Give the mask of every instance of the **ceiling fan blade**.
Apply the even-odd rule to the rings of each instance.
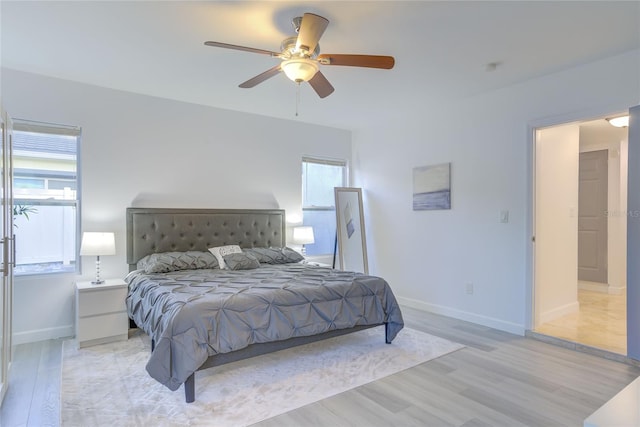
[[[330,22],[326,18],[310,13],[304,13],[300,26],[296,43],[296,50],[305,49],[310,55],[314,51],[320,38]]]
[[[324,98],[334,92],[334,88],[319,70],[308,82],[316,92],[320,98]]]
[[[339,54],[319,54],[317,60],[324,65],[333,65],[350,66],[374,68],[387,69],[393,69],[396,60],[391,56],[367,55]]]
[[[237,50],[268,55],[274,57],[278,57],[281,55],[280,53],[266,50],[248,47],[230,44],[218,42],[211,41],[207,41],[203,43],[208,46],[215,47]]]
[[[274,67],[250,79],[239,85],[239,87],[244,88],[251,88],[278,74],[281,70],[280,63]]]

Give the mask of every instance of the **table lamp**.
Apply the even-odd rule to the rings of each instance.
[[[306,255],[305,244],[314,244],[314,238],[313,227],[309,226],[301,226],[293,228],[293,243],[297,244],[302,246],[301,252],[303,256]]]
[[[95,284],[101,284],[105,281],[100,279],[100,255],[115,255],[115,240],[113,232],[84,232],[82,239],[80,253],[81,256],[96,256],[96,279],[90,283]]]

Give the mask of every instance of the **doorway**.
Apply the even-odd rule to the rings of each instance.
[[[627,247],[626,234],[628,147],[627,128],[616,128],[602,118],[536,129],[534,146],[535,164],[534,219],[535,238],[534,253],[534,317],[533,332],[623,355],[627,355],[626,271]]]

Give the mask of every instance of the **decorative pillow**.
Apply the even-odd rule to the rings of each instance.
[[[141,259],[137,264],[137,269],[142,269],[147,273],[161,273],[173,271],[217,268],[219,264],[216,258],[210,252],[196,251],[189,251],[185,252],[172,252],[156,253],[148,255]]]
[[[236,253],[242,253],[242,249],[237,245],[227,245],[225,246],[221,246],[217,247],[209,248],[209,250],[216,258],[221,269],[227,269],[223,256],[231,254]]]
[[[296,263],[304,260],[305,259],[303,255],[302,255],[298,252],[290,248],[286,247],[285,246],[282,250],[282,251],[284,255],[287,259],[289,263]]]
[[[255,269],[260,267],[260,262],[252,255],[248,253],[233,253],[228,255],[224,255],[223,258],[228,269],[233,270],[246,270]]]
[[[260,263],[273,264],[282,264],[287,263],[286,257],[285,257],[280,248],[248,248],[243,250],[244,252],[253,255]]]
[[[253,255],[260,263],[273,264],[295,263],[303,260],[304,258],[301,254],[287,247],[279,248],[272,247],[270,248],[256,248],[244,249],[244,252]]]

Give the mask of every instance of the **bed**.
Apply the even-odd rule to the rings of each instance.
[[[392,291],[386,281],[377,277],[342,271],[306,263],[298,253],[286,247],[286,223],[284,210],[128,208],[126,212],[127,236],[127,261],[129,265],[127,307],[130,319],[151,337],[152,349],[146,369],[151,376],[171,390],[176,390],[183,384],[187,403],[195,401],[195,371],[373,327],[384,325],[386,343],[390,343],[403,327],[402,315]]]

